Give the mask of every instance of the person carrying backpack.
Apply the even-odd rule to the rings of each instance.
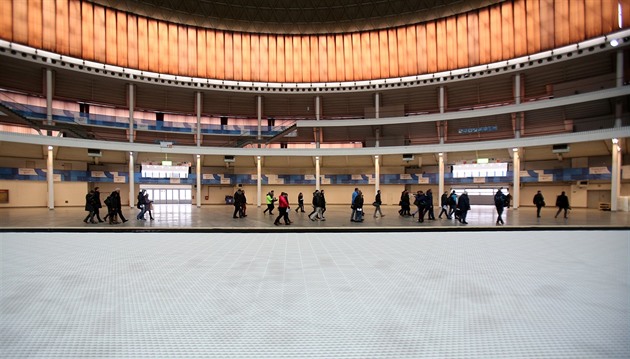
[[[503,219],[502,218],[502,214],[507,203],[507,199],[506,195],[502,192],[503,187],[502,187],[495,193],[494,198],[494,202],[498,215],[496,222],[496,225],[503,225],[504,223]]]

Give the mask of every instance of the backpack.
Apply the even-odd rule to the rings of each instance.
[[[107,207],[111,207],[112,203],[112,201],[111,196],[108,196],[104,201],[104,202]]]

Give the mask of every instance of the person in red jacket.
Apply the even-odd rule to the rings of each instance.
[[[286,225],[290,225],[292,223],[289,219],[288,213],[290,208],[288,199],[288,195],[286,192],[282,192],[280,196],[278,198],[279,206],[278,204],[279,214],[274,223],[276,225],[280,225],[280,219],[283,218]]]

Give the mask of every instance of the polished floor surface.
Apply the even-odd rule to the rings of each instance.
[[[274,216],[263,214],[263,209],[249,204],[246,218],[233,219],[233,206],[226,205],[204,206],[200,208],[190,205],[156,205],[153,215],[155,219],[152,222],[147,214],[145,221],[137,220],[138,209],[126,207],[123,212],[128,222],[116,225],[110,225],[106,223],[89,224],[82,221],[88,213],[78,207],[58,207],[53,210],[42,208],[0,208],[0,230],[29,230],[112,231],[154,230],[159,231],[250,231],[254,232],[267,231],[401,231],[489,230],[544,229],[554,230],[588,228],[630,228],[630,212],[610,212],[591,209],[575,209],[570,211],[567,220],[561,215],[555,219],[555,208],[543,208],[541,218],[536,218],[535,207],[522,207],[518,209],[507,209],[503,215],[505,226],[496,226],[496,211],[493,206],[473,206],[467,217],[468,225],[461,224],[454,220],[440,219],[418,223],[417,218],[399,216],[397,206],[384,206],[382,210],[386,217],[373,218],[373,207],[366,207],[366,213],[363,223],[350,222],[351,209],[344,205],[329,206],[325,214],[326,221],[311,221],[306,213],[290,212],[291,225],[273,225],[279,211],[274,210]]]
[[[473,213],[465,230],[424,232],[414,230],[419,226],[460,226],[446,220],[422,224],[399,218],[391,208],[383,219],[351,223],[346,208],[330,212],[330,222],[314,223],[294,215],[295,224],[306,227],[331,225],[355,229],[337,233],[280,231],[251,233],[201,231],[188,233],[168,232],[99,232],[100,225],[85,225],[86,232],[52,232],[0,231],[0,356],[4,358],[393,358],[630,358],[630,339],[630,230],[620,229],[490,231],[482,226],[492,226],[491,214]],[[204,227],[250,226],[275,228],[270,218],[252,213],[245,219],[234,220],[221,209],[185,213],[157,212],[155,222],[128,222],[125,226]],[[2,214],[2,224],[83,227],[80,210],[17,210]],[[566,221],[547,215],[540,221],[546,226],[569,226],[574,222],[596,226],[627,224],[615,214],[576,211]],[[518,210],[518,217],[509,211],[505,226],[536,224],[527,210]],[[361,227],[382,224],[412,228],[410,232],[363,232]]]

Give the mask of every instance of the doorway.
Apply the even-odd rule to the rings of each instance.
[[[148,194],[150,199],[154,201],[154,204],[192,204],[192,187],[189,185],[140,185],[141,190],[145,189]]]

